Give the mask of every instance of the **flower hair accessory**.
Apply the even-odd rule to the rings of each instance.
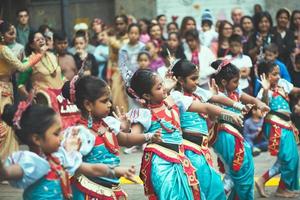
[[[76,98],[75,97],[76,90],[75,85],[75,84],[79,78],[83,76],[84,75],[84,71],[86,60],[88,58],[85,58],[82,63],[81,67],[78,72],[77,75],[74,76],[70,82],[70,99],[71,103],[75,103]]]
[[[128,87],[127,91],[128,89],[128,91],[134,98],[139,104],[144,105],[146,104],[146,102],[143,98],[142,100],[131,87]]]
[[[215,74],[217,74],[221,71],[223,67],[227,66],[232,60],[233,59],[223,59],[221,63],[219,65],[217,69]]]
[[[130,87],[130,81],[134,73],[130,70],[128,66],[129,66],[129,57],[127,51],[123,50],[122,49],[119,53],[119,67],[123,76],[124,82],[125,80],[126,87]]]
[[[14,115],[13,121],[13,125],[15,129],[19,130],[21,129],[20,122],[20,121],[22,117],[23,112],[25,112],[27,108],[31,105],[35,95],[35,90],[33,90],[29,95],[27,100],[25,101],[23,101],[19,102],[17,110],[15,114]]]
[[[79,79],[79,75],[75,75],[72,79],[70,83],[70,100],[73,104],[74,103],[76,99],[75,96],[76,91],[75,86],[76,81]]]

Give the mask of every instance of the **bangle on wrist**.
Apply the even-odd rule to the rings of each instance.
[[[220,114],[219,119],[223,120],[230,123],[234,123],[233,119],[231,115],[227,113],[221,113],[221,116]]]
[[[116,178],[116,176],[115,171],[113,166],[109,165],[108,166],[107,173],[107,177],[110,178]]]
[[[146,133],[145,135],[144,133],[145,141],[146,142],[151,142],[151,141],[153,134],[151,133]]]
[[[245,108],[245,104],[244,106],[243,104],[239,102],[235,102],[233,105],[233,108],[237,109],[241,111]]]

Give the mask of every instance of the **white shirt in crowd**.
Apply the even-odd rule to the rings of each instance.
[[[198,54],[199,64],[200,62],[200,68],[199,77],[200,75],[199,81],[199,85],[205,89],[208,89],[208,85],[210,78],[211,75],[215,73],[215,71],[210,65],[212,62],[216,60],[216,58],[215,56],[209,48],[202,45],[200,46],[200,50]],[[187,60],[191,61],[192,57],[192,53],[190,49],[191,48],[186,48],[185,51],[185,53]]]
[[[237,67],[237,68],[241,70],[243,68],[251,68],[252,66],[252,62],[249,56],[241,54],[233,58],[233,60],[231,60],[231,63]],[[244,89],[248,87],[249,85],[249,80],[246,78],[240,78],[239,83],[239,87],[242,89]],[[232,55],[228,55],[224,57],[226,58],[224,59],[232,59]]]

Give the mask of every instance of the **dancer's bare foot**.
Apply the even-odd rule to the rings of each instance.
[[[255,185],[258,192],[260,196],[264,198],[268,198],[270,196],[266,194],[265,190],[265,186],[263,178],[259,178],[256,182],[255,180]]]
[[[299,196],[296,194],[290,192],[290,191],[283,189],[285,190],[281,189],[278,188],[275,194],[275,196],[285,198],[293,198]]]

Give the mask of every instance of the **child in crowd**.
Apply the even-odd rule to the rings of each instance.
[[[278,65],[280,72],[280,76],[281,78],[286,80],[289,82],[291,82],[291,77],[284,63],[283,63],[277,59],[278,55],[278,47],[275,43],[271,43],[264,48],[264,61],[267,61],[261,63],[271,62],[269,63],[274,63],[277,65]],[[258,96],[257,95],[261,88],[261,86],[259,82],[256,80],[260,77],[256,77],[254,80],[254,96]],[[256,71],[260,70],[259,69],[259,68],[263,68],[265,67],[262,63],[258,64]]]
[[[271,110],[265,118],[263,128],[263,132],[268,140],[268,148],[271,155],[277,157],[277,160],[273,166],[268,170],[257,180],[256,184],[259,194],[263,197],[268,197],[265,191],[264,184],[271,178],[279,173],[281,174],[280,181],[276,192],[276,196],[287,198],[297,197],[299,188],[299,159],[298,150],[296,142],[298,137],[294,126],[291,120],[291,110],[289,106],[289,95],[296,94],[300,95],[300,88],[295,87],[286,80],[280,77],[280,67],[274,63],[265,63],[263,68],[258,68],[258,73],[260,76],[262,89],[260,91],[257,97],[269,105]]]
[[[76,54],[74,56],[75,61],[77,69],[78,70],[80,70],[82,66],[83,67],[85,74],[88,75],[98,76],[98,66],[95,57],[91,54],[86,51],[87,44],[88,44],[85,36],[81,35],[76,35],[74,39],[74,46],[76,50]]]
[[[106,69],[109,55],[108,38],[108,31],[110,30],[104,30],[99,33],[98,33],[97,37],[98,45],[95,50],[93,55],[98,63],[98,77],[104,80],[106,79]]]
[[[139,25],[141,29],[140,40],[142,42],[145,44],[150,40],[150,37],[148,33],[148,28],[150,25],[150,21],[146,19],[140,19],[138,22]]]
[[[225,59],[229,59],[231,63],[235,65],[240,71],[239,88],[241,89],[248,94],[250,94],[250,86],[249,79],[250,71],[252,67],[252,62],[250,57],[246,55],[243,54],[243,52],[242,47],[243,49],[242,41],[242,37],[239,35],[233,34],[229,39],[229,43],[230,55],[225,56]]]
[[[117,110],[115,115],[117,119],[108,115],[111,111],[112,103],[111,105],[110,98],[111,93],[109,86],[102,80],[92,76],[86,76],[80,77],[76,76],[71,82],[66,82],[62,90],[64,97],[75,103],[81,112],[81,118],[77,121],[77,125],[85,126],[88,130],[84,132],[79,131],[79,136],[82,142],[81,148],[79,150],[83,157],[83,160],[88,163],[99,163],[108,164],[112,167],[119,166],[120,162],[119,153],[119,145],[130,147],[135,145],[139,145],[148,142],[160,142],[160,132],[146,134],[136,133],[130,133],[130,125],[125,113],[122,111]],[[117,197],[117,199],[124,198],[126,199],[127,195],[120,187],[120,183],[118,177],[111,177],[109,178],[97,176],[87,176],[83,174],[78,174],[78,176],[72,178],[72,182],[75,200],[94,199],[94,198],[103,199],[108,199],[113,196]],[[95,187],[99,188],[98,190],[94,190]]]
[[[164,66],[164,64],[163,60],[160,56],[160,47],[159,43],[155,40],[150,40],[146,45],[146,50],[150,52],[151,58],[150,69],[154,72],[156,72],[160,67]]]
[[[177,23],[175,22],[171,22],[167,24],[167,33],[170,34],[172,32],[179,32],[179,28]]]
[[[40,105],[30,105],[32,100],[20,102],[18,106],[6,105],[3,113],[2,118],[8,125],[15,128],[15,133],[22,143],[29,146],[30,151],[19,151],[14,153],[8,157],[4,165],[0,158],[0,180],[8,180],[12,186],[24,189],[23,200],[38,200],[42,199],[46,200],[57,199],[55,200],[72,199],[72,191],[70,185],[70,175],[81,173],[87,176],[101,176],[112,177],[124,175],[134,181],[134,167],[128,170],[120,168],[111,168],[105,164],[92,164],[84,163],[78,150],[80,146],[80,141],[78,137],[78,133],[79,129],[73,129],[69,132],[70,137],[64,140],[63,147],[61,144],[63,137],[61,123],[58,115],[52,108]]]
[[[208,89],[209,87],[208,82],[209,84],[210,77],[215,71],[210,65],[215,59],[215,57],[211,50],[205,46],[201,45],[200,46],[199,33],[196,29],[191,29],[186,32],[185,37],[188,47],[189,48],[185,49],[185,53],[187,60],[191,61],[191,62],[199,67],[201,71],[200,75],[199,84],[203,89]]]
[[[170,52],[171,56],[177,58],[182,59],[186,58],[180,36],[178,32],[172,32],[168,34],[168,38],[167,42],[165,46]]]
[[[140,51],[144,50],[145,46],[145,44],[140,41],[139,41],[141,30],[138,24],[134,24],[134,23],[129,25],[127,33],[128,33],[129,42],[122,46],[120,50],[119,55],[120,57],[120,52],[124,52],[127,54],[128,60],[128,69],[133,73],[139,68],[137,60],[138,55]],[[123,78],[125,80],[123,72],[125,70],[121,69]],[[119,58],[119,67],[121,67],[121,61]]]
[[[265,61],[269,62],[274,63],[279,66],[280,72],[280,77],[288,81],[289,82],[291,82],[291,78],[286,66],[284,63],[277,59],[278,57],[279,52],[278,47],[275,43],[272,43],[270,44],[264,48],[264,57]]]
[[[68,41],[67,36],[63,33],[55,33],[53,38],[54,40],[54,48],[58,59],[58,63],[62,70],[62,72],[64,76],[67,80],[71,80],[77,73],[77,69],[74,57],[67,52],[68,46]]]
[[[243,32],[242,27],[238,24],[234,24],[233,27],[233,34],[234,34],[238,35],[242,37],[243,36]]]
[[[151,57],[149,53],[150,52],[145,51],[141,51],[138,55],[137,60],[139,67],[139,69],[150,69],[150,65]]]
[[[252,149],[252,153],[254,157],[255,156],[259,155],[262,150],[267,150],[267,144],[264,138],[265,137],[260,137],[261,131],[262,131],[263,119],[263,115],[261,111],[261,110],[256,107],[252,107],[251,112],[251,116],[247,119],[245,120],[244,124],[243,135],[246,141],[248,142]]]
[[[183,96],[180,92],[176,91],[168,95],[162,80],[159,75],[148,70],[137,70],[130,80],[130,86],[128,89],[129,94],[136,100],[142,104],[145,108],[133,109],[129,113],[132,124],[131,129],[132,133],[138,132],[152,132],[161,129],[162,131],[161,137],[162,142],[155,144],[148,144],[144,151],[141,170],[141,177],[144,183],[145,194],[150,198],[163,200],[172,199],[186,199],[190,200],[195,199],[205,198],[201,190],[199,190],[199,184],[195,169],[188,158],[184,154],[183,140],[180,119],[180,115],[186,111],[209,114],[213,117],[227,118],[234,123],[239,124],[241,119],[239,115],[226,111],[216,106],[195,101],[190,97]],[[168,179],[168,184],[165,183]]]
[[[213,18],[209,9],[205,9],[202,15],[201,20],[201,25],[200,40],[202,45],[207,47],[210,48],[211,44],[212,41],[216,41],[218,38],[218,34],[213,28]]]

